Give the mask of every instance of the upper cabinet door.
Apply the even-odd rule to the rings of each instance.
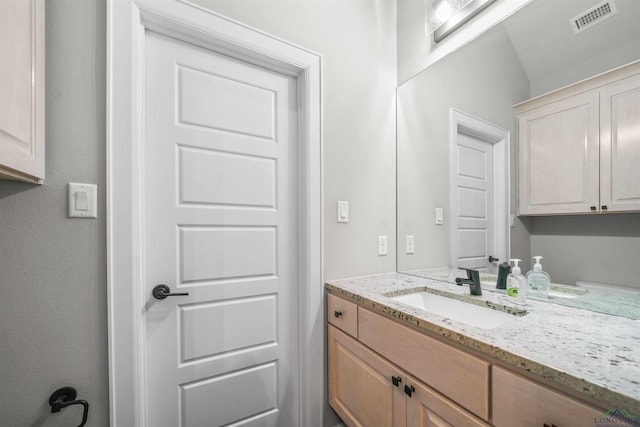
[[[640,75],[604,87],[601,92],[601,133],[600,137],[601,179],[601,210],[606,211],[640,211]]]
[[[41,183],[44,178],[45,164],[44,133],[45,129],[44,72],[45,49],[44,30],[45,21],[44,8],[44,0],[1,0],[0,5],[0,179],[17,179],[29,182]]]
[[[562,99],[523,113],[519,117],[518,127],[519,145],[519,214],[524,215],[582,213],[598,210],[599,198],[599,96],[597,92],[589,92]]]

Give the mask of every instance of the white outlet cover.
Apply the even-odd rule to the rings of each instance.
[[[413,254],[415,250],[415,240],[413,235],[407,235],[406,238],[406,254]]]
[[[378,254],[379,256],[383,256],[388,254],[388,241],[387,236],[378,236]]]

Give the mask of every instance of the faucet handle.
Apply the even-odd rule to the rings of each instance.
[[[475,279],[478,280],[479,278],[479,271],[474,269],[468,268],[462,268],[462,267],[459,269],[465,270],[467,273],[467,278],[471,279]]]

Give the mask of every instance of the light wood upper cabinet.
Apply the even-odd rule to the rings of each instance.
[[[0,5],[0,179],[15,179],[30,182],[41,183],[45,175],[45,147],[44,134],[45,130],[44,73],[45,47],[44,27],[45,23],[44,0],[1,0]]]
[[[632,211],[640,211],[640,92],[640,63],[634,63],[526,102],[516,106],[518,125],[518,207],[520,215],[542,215]]]
[[[600,191],[601,205],[607,206],[609,211],[640,211],[640,75],[606,86],[600,93],[600,113],[601,119],[600,142]]]

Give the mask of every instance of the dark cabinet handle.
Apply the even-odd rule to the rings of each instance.
[[[394,386],[399,387],[399,385],[402,381],[401,377],[392,376],[391,378]]]
[[[170,287],[164,284],[160,284],[156,286],[155,286],[152,291],[152,296],[158,300],[162,300],[170,296],[185,296],[190,294],[188,293],[171,293]]]
[[[499,261],[499,259],[494,257],[490,255],[488,259],[489,262],[491,263]]]
[[[608,210],[608,206],[606,205],[602,205],[601,208],[603,210]]]
[[[404,392],[410,397],[411,397],[413,392],[415,392],[415,390],[414,386],[410,386],[406,385],[404,387]]]
[[[338,310],[334,311],[334,317],[339,318],[342,316],[342,312],[340,311],[336,311]]]
[[[596,211],[597,207],[596,209],[596,206],[592,206],[590,207],[591,211]],[[544,426],[548,427],[550,426],[546,425]]]

